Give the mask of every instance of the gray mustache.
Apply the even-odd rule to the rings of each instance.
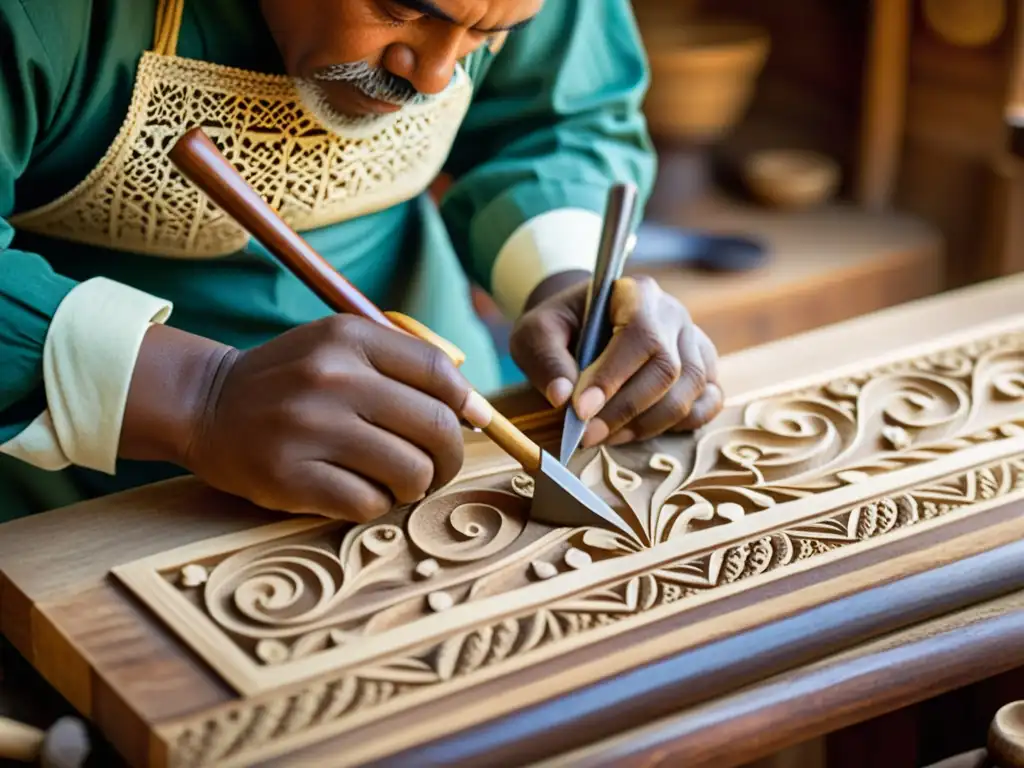
[[[373,67],[364,62],[336,64],[319,69],[312,75],[315,80],[325,82],[342,82],[350,84],[367,96],[374,99],[399,106],[403,106],[426,101],[429,97],[420,93],[406,80],[394,75],[383,68]]]

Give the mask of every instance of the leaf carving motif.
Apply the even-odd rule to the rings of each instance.
[[[608,500],[627,522],[632,535],[597,528],[555,529],[528,520],[534,481],[522,474],[506,472],[457,484],[371,524],[352,527],[338,525],[322,532],[242,550],[174,576],[177,588],[192,595],[210,617],[260,664],[282,663],[365,638],[438,611],[587,568],[593,562],[624,556],[709,528],[737,523],[778,505],[853,484],[983,443],[1024,435],[1024,335],[1017,332],[732,407],[697,438],[691,451],[657,451],[638,461],[636,451],[611,447],[597,450],[579,473],[582,480]],[[930,499],[909,510],[904,499],[867,506],[803,531],[761,537],[742,546],[658,571],[658,589],[639,581],[637,588],[657,600],[682,599],[690,592],[762,572],[845,543],[881,534],[914,520],[942,514],[966,494],[1002,495],[1016,481],[1007,474],[966,475],[970,488],[933,489]],[[495,648],[497,635],[473,642]],[[592,615],[617,616],[608,604]],[[570,611],[552,614],[552,627],[560,623]]]
[[[253,756],[274,737],[335,724],[337,733],[348,719],[431,686],[442,686],[513,661],[521,666],[524,658],[563,641],[618,624],[665,605],[680,602],[724,584],[735,583],[905,528],[970,506],[978,500],[1024,492],[1024,455],[928,482],[902,494],[876,499],[767,536],[760,536],[548,606],[473,627],[415,653],[390,657],[381,664],[331,678],[315,680],[304,686],[253,700],[241,700],[212,715],[185,721],[167,733],[172,766],[209,766],[229,759],[237,763]],[[603,531],[588,531],[592,543],[609,543]]]

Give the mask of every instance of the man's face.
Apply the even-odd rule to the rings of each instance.
[[[288,74],[320,89],[333,110],[352,117],[393,112],[409,104],[441,93],[452,80],[458,59],[489,43],[500,33],[512,31],[529,22],[541,9],[545,0],[261,0],[261,9],[282,54]]]

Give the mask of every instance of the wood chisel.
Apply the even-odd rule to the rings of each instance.
[[[333,310],[355,314],[437,345],[458,365],[465,359],[462,353],[454,346],[414,320],[398,313],[383,312],[346,280],[280,217],[241,176],[199,127],[186,131],[169,153],[169,157],[181,172],[227,214],[243,227]],[[632,529],[611,507],[551,455],[530,439],[485,400],[490,416],[486,424],[475,424],[497,445],[520,464],[535,479],[530,517],[553,525],[579,527],[595,525],[617,530],[632,536]]]
[[[609,307],[613,286],[621,275],[630,252],[637,239],[631,234],[638,193],[633,184],[615,184],[609,192],[604,219],[604,225],[576,352],[577,367],[581,374],[598,358],[611,340],[613,328]],[[583,422],[571,404],[566,409],[560,451],[560,462],[566,466],[579,446],[589,422]]]

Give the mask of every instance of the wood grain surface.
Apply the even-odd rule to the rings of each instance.
[[[776,654],[781,667],[813,645],[815,654],[821,651],[821,627],[833,632],[845,624],[870,637],[869,616],[889,622],[900,609],[920,610],[930,591],[940,591],[944,580],[974,580],[979,593],[1004,590],[1023,574],[1019,560],[1024,544],[1018,541],[1001,552],[990,553],[849,598],[770,627],[735,636],[578,692],[571,710],[557,703],[531,709],[436,745],[380,763],[390,766],[422,764],[471,765],[485,759],[508,760],[541,768],[607,766],[736,766],[879,714],[1024,664],[1024,594],[1012,593],[939,618],[921,622],[909,614],[906,624],[912,626],[777,675],[765,674],[764,657]],[[744,675],[738,661],[750,647],[758,648],[759,661]],[[587,745],[567,752],[556,751],[572,730],[587,736],[571,739]],[[632,726],[597,721],[612,714],[626,719]],[[617,733],[614,737],[592,739],[610,727]],[[675,712],[659,719],[658,710]]]
[[[19,650],[135,764],[205,764],[251,764],[255,761],[332,755],[346,764],[368,763],[468,732],[526,708],[596,685],[617,674],[627,674],[755,632],[792,652],[751,651],[724,657],[723,690],[686,685],[696,700],[653,684],[648,695],[637,695],[635,715],[665,716],[901,627],[1012,589],[1014,548],[1024,536],[1024,522],[1012,488],[962,504],[958,514],[946,514],[780,569],[663,608],[554,645],[535,657],[516,658],[514,669],[495,666],[436,686],[437,693],[376,684],[368,666],[357,666],[359,704],[338,723],[309,728],[301,705],[319,685],[338,693],[340,667],[246,699],[157,615],[110,574],[112,569],[227,534],[244,533],[281,519],[184,479],[9,524],[0,531],[0,629]],[[831,381],[1008,334],[1023,324],[1019,302],[1024,280],[1017,277],[727,358],[723,363],[723,377],[735,415],[796,390],[813,391]],[[1024,451],[1012,429],[1007,435],[979,439],[962,449],[882,476],[879,486],[837,488],[816,510],[813,497],[781,505],[776,529],[772,511],[760,512],[730,535],[728,525],[703,531],[678,550],[686,558],[700,556],[700,540],[712,547],[777,530],[805,515],[846,515],[866,499],[883,499],[897,492],[911,497],[930,483],[987,483],[993,467]],[[481,602],[489,607],[506,601],[498,624],[513,619],[511,603],[552,606],[541,593],[551,585],[577,583],[582,590],[597,574],[582,570]],[[978,579],[949,577],[920,600],[901,588],[976,556]],[[410,622],[404,642],[411,647],[427,641],[417,633],[429,623],[445,636],[456,622],[476,621],[471,603],[442,616]],[[665,555],[675,563],[672,540],[622,559],[602,561],[602,567],[641,573]],[[467,465],[474,472],[507,471],[507,461],[478,436],[468,436]],[[585,734],[589,741],[639,724],[596,701],[601,730]],[[791,629],[818,610],[836,620],[799,633],[801,644],[781,643],[780,625]],[[999,384],[1010,390],[1019,356],[1000,359]],[[577,730],[569,726],[546,745],[550,749],[574,749]],[[862,612],[827,613],[833,601],[861,599]],[[1016,418],[1013,398],[983,406]],[[887,606],[902,595],[916,611],[892,611]],[[238,750],[208,744],[216,738],[237,740]],[[546,416],[530,423],[543,431]],[[444,706],[425,706],[440,697]]]

